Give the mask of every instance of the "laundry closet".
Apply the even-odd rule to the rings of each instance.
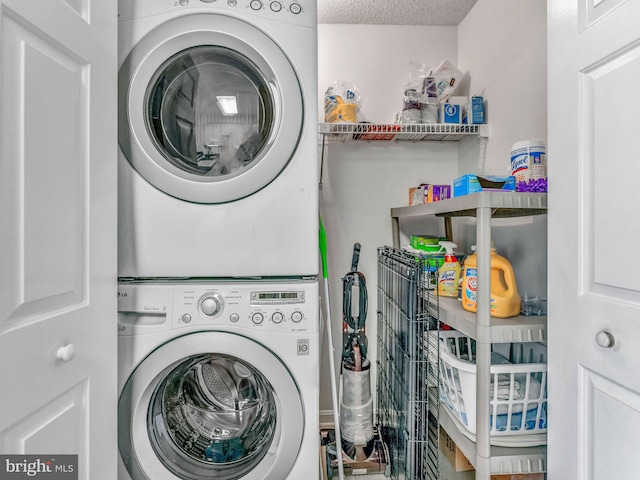
[[[496,397],[478,415],[472,442],[463,422],[451,422],[442,407],[447,400],[440,391],[440,419],[459,469],[476,469],[476,478],[542,478],[534,472],[546,472],[545,478],[605,478],[612,467],[621,479],[639,468],[637,462],[621,452],[636,427],[624,427],[624,433],[614,433],[624,415],[638,418],[637,383],[621,372],[616,354],[626,350],[624,363],[639,360],[620,335],[632,334],[637,339],[637,286],[621,258],[620,267],[605,264],[604,237],[618,236],[613,221],[625,222],[599,182],[618,183],[599,157],[606,151],[617,157],[634,148],[600,115],[624,110],[623,105],[605,101],[605,92],[619,80],[627,83],[638,71],[631,39],[638,36],[625,29],[624,40],[579,57],[578,46],[594,48],[597,37],[624,19],[623,8],[592,2],[499,2],[479,0],[458,26],[319,24],[319,103],[321,112],[324,91],[336,80],[356,84],[361,98],[357,120],[377,125],[393,124],[403,110],[403,92],[416,62],[435,67],[446,59],[468,74],[455,96],[484,96],[487,130],[453,141],[429,141],[429,136],[386,135],[387,140],[366,140],[367,123],[352,135],[322,135],[324,222],[327,229],[332,317],[341,319],[342,275],[348,271],[354,242],[362,243],[359,268],[366,277],[370,295],[367,329],[372,357],[381,355],[370,343],[390,338],[379,331],[386,292],[381,284],[381,268],[379,246],[409,247],[411,235],[447,236],[443,215],[451,220],[453,240],[465,256],[483,241],[488,255],[489,243],[513,265],[520,295],[548,300],[548,317],[516,317],[514,332],[498,332],[499,319],[492,318],[487,331],[478,318],[466,334],[474,338],[488,338],[494,353],[510,342],[533,342],[546,347],[542,362],[548,396],[532,393],[542,401],[526,415],[544,408],[550,415],[542,421],[539,415],[526,426],[534,436],[521,435],[512,443],[496,435]],[[409,188],[424,184],[450,184],[462,174],[509,175],[511,152],[516,142],[533,138],[546,140],[550,195],[538,204],[539,198],[512,216],[495,204],[481,215],[480,203],[465,205],[474,211],[459,212],[458,206],[409,207]],[[321,390],[321,424],[330,424],[331,401],[327,354],[324,350]],[[412,450],[415,423],[408,422],[404,434],[407,465],[417,458],[422,472],[427,471],[420,446]],[[493,385],[503,378],[493,372],[483,378],[473,365],[472,398],[476,401],[475,381]],[[466,330],[448,312],[439,319]],[[616,318],[604,319],[607,303],[614,307]],[[385,359],[375,358],[373,369],[386,368]],[[377,409],[388,407],[378,390]],[[426,391],[411,400],[432,400]],[[340,127],[325,126],[324,132],[341,132]],[[533,440],[541,427],[547,438]],[[372,374],[378,383],[389,372]],[[638,232],[637,221],[625,231]],[[409,373],[399,368],[390,368],[391,373]],[[478,386],[477,395],[490,393]],[[627,280],[613,280],[618,272]],[[334,332],[334,342],[343,340]],[[618,459],[611,465],[609,454]]]
[[[119,16],[118,0],[0,0],[0,126],[0,385],[0,479],[33,467],[85,480],[207,478],[214,472],[227,480],[297,480],[337,474],[323,439],[314,433],[336,427],[332,379],[341,380],[343,277],[354,272],[354,244],[360,245],[358,268],[369,288],[366,329],[374,420],[387,436],[384,473],[347,468],[348,478],[527,480],[625,479],[638,477],[637,433],[640,429],[640,280],[632,260],[640,230],[638,215],[637,83],[640,78],[640,0],[478,0],[457,26],[323,22],[307,24],[316,1],[194,0],[144,2],[171,21],[156,31],[157,12]],[[387,312],[402,305],[387,289],[387,271],[431,281],[422,259],[412,257],[398,268],[396,250],[410,245],[413,237],[453,239],[457,253],[469,257],[477,246],[478,271],[488,267],[492,246],[512,264],[519,294],[547,300],[547,314],[501,319],[489,316],[489,288],[479,280],[477,313],[464,312],[455,298],[438,298],[433,287],[409,294],[411,329],[383,330]],[[405,89],[415,64],[434,68],[446,60],[464,73],[455,96],[483,96],[485,123],[460,135],[388,135],[382,140],[361,135],[369,125],[383,125],[382,134],[397,133]],[[513,144],[533,138],[545,141],[549,193],[484,192],[410,207],[410,189],[423,184],[450,185],[463,174],[508,176]],[[251,124],[266,126],[258,140],[222,113],[197,132],[183,118],[196,90],[181,68],[208,59],[228,64],[226,84],[250,87]],[[243,192],[233,187],[213,201],[197,189],[166,186],[200,174],[203,187],[236,170],[208,170],[229,148],[241,153],[272,145],[270,134],[277,136],[273,168]],[[358,87],[360,128],[343,135],[324,122],[324,93],[336,81],[351,82]],[[117,131],[123,101],[149,103],[152,111],[184,129],[155,130],[162,139],[139,140],[150,131],[141,122],[130,132]],[[536,367],[521,378],[509,377],[509,366],[490,366],[495,353],[508,358],[518,344]],[[167,156],[192,156],[196,163],[161,171],[142,152],[166,141]],[[215,406],[226,429],[211,428],[204,410],[184,408],[174,392],[191,388],[189,399]],[[327,289],[315,244],[319,209],[326,234]],[[132,76],[146,76],[130,96],[118,94],[130,48]],[[182,57],[182,46],[214,30],[217,44]],[[172,19],[178,9],[210,10],[215,21]],[[146,31],[177,41],[170,54],[143,52],[158,39]],[[396,392],[380,379],[410,385],[399,409],[389,408]],[[463,389],[461,360],[472,366],[462,408],[456,399]],[[163,420],[200,427],[208,442]],[[118,145],[129,133],[134,160],[123,157]],[[443,348],[455,357],[447,368],[433,359]],[[449,390],[431,382],[429,375],[449,376]],[[222,265],[221,283],[201,280]],[[134,26],[119,39],[119,23],[135,19]],[[117,251],[139,241],[131,259]],[[237,200],[242,216],[228,215],[227,206]],[[286,150],[298,152],[300,161],[288,165]],[[169,252],[173,248],[188,256],[191,267]],[[264,270],[256,271],[251,260],[262,254]],[[390,350],[411,337],[411,349]],[[145,198],[118,196],[118,187]],[[313,48],[317,26],[317,83]],[[212,71],[199,80],[219,83]],[[146,84],[156,82],[156,94],[148,95]],[[398,354],[409,368],[395,369]],[[189,131],[203,147],[193,150]],[[523,384],[527,399],[513,397]],[[180,380],[186,371],[193,372],[191,383]],[[269,164],[257,157],[258,173]],[[358,2],[350,2],[349,9],[367,9]],[[243,440],[224,438],[239,431]],[[217,250],[207,257],[212,238]]]

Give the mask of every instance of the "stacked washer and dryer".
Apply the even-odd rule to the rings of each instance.
[[[316,0],[119,0],[119,315],[119,480],[154,479],[294,480],[319,476],[319,437],[318,416],[319,356],[317,103]]]

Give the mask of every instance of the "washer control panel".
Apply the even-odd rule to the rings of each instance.
[[[178,283],[160,282],[123,282],[118,284],[118,335],[134,335],[154,333],[173,329],[218,327],[223,326],[230,329],[259,329],[266,332],[288,333],[295,332],[314,333],[319,331],[319,289],[317,280],[293,280],[283,282],[238,280],[217,283],[185,282]]]
[[[173,314],[172,323],[174,328],[191,327],[197,325],[204,326],[225,325],[261,329],[267,331],[285,332],[290,331],[303,332],[317,329],[319,315],[318,292],[317,282],[294,281],[286,284],[263,283],[258,282],[230,284],[175,284],[172,309]]]

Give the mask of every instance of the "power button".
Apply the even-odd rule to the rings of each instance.
[[[298,14],[301,13],[302,9],[302,6],[298,3],[292,3],[289,8],[290,12],[294,14]]]

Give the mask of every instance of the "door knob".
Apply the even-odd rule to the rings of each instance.
[[[600,330],[596,335],[596,341],[598,345],[604,348],[612,348],[615,344],[615,337],[609,332],[605,330]]]
[[[61,347],[57,350],[56,357],[61,360],[66,362],[72,360],[75,356],[75,348],[74,344],[68,344]]]

